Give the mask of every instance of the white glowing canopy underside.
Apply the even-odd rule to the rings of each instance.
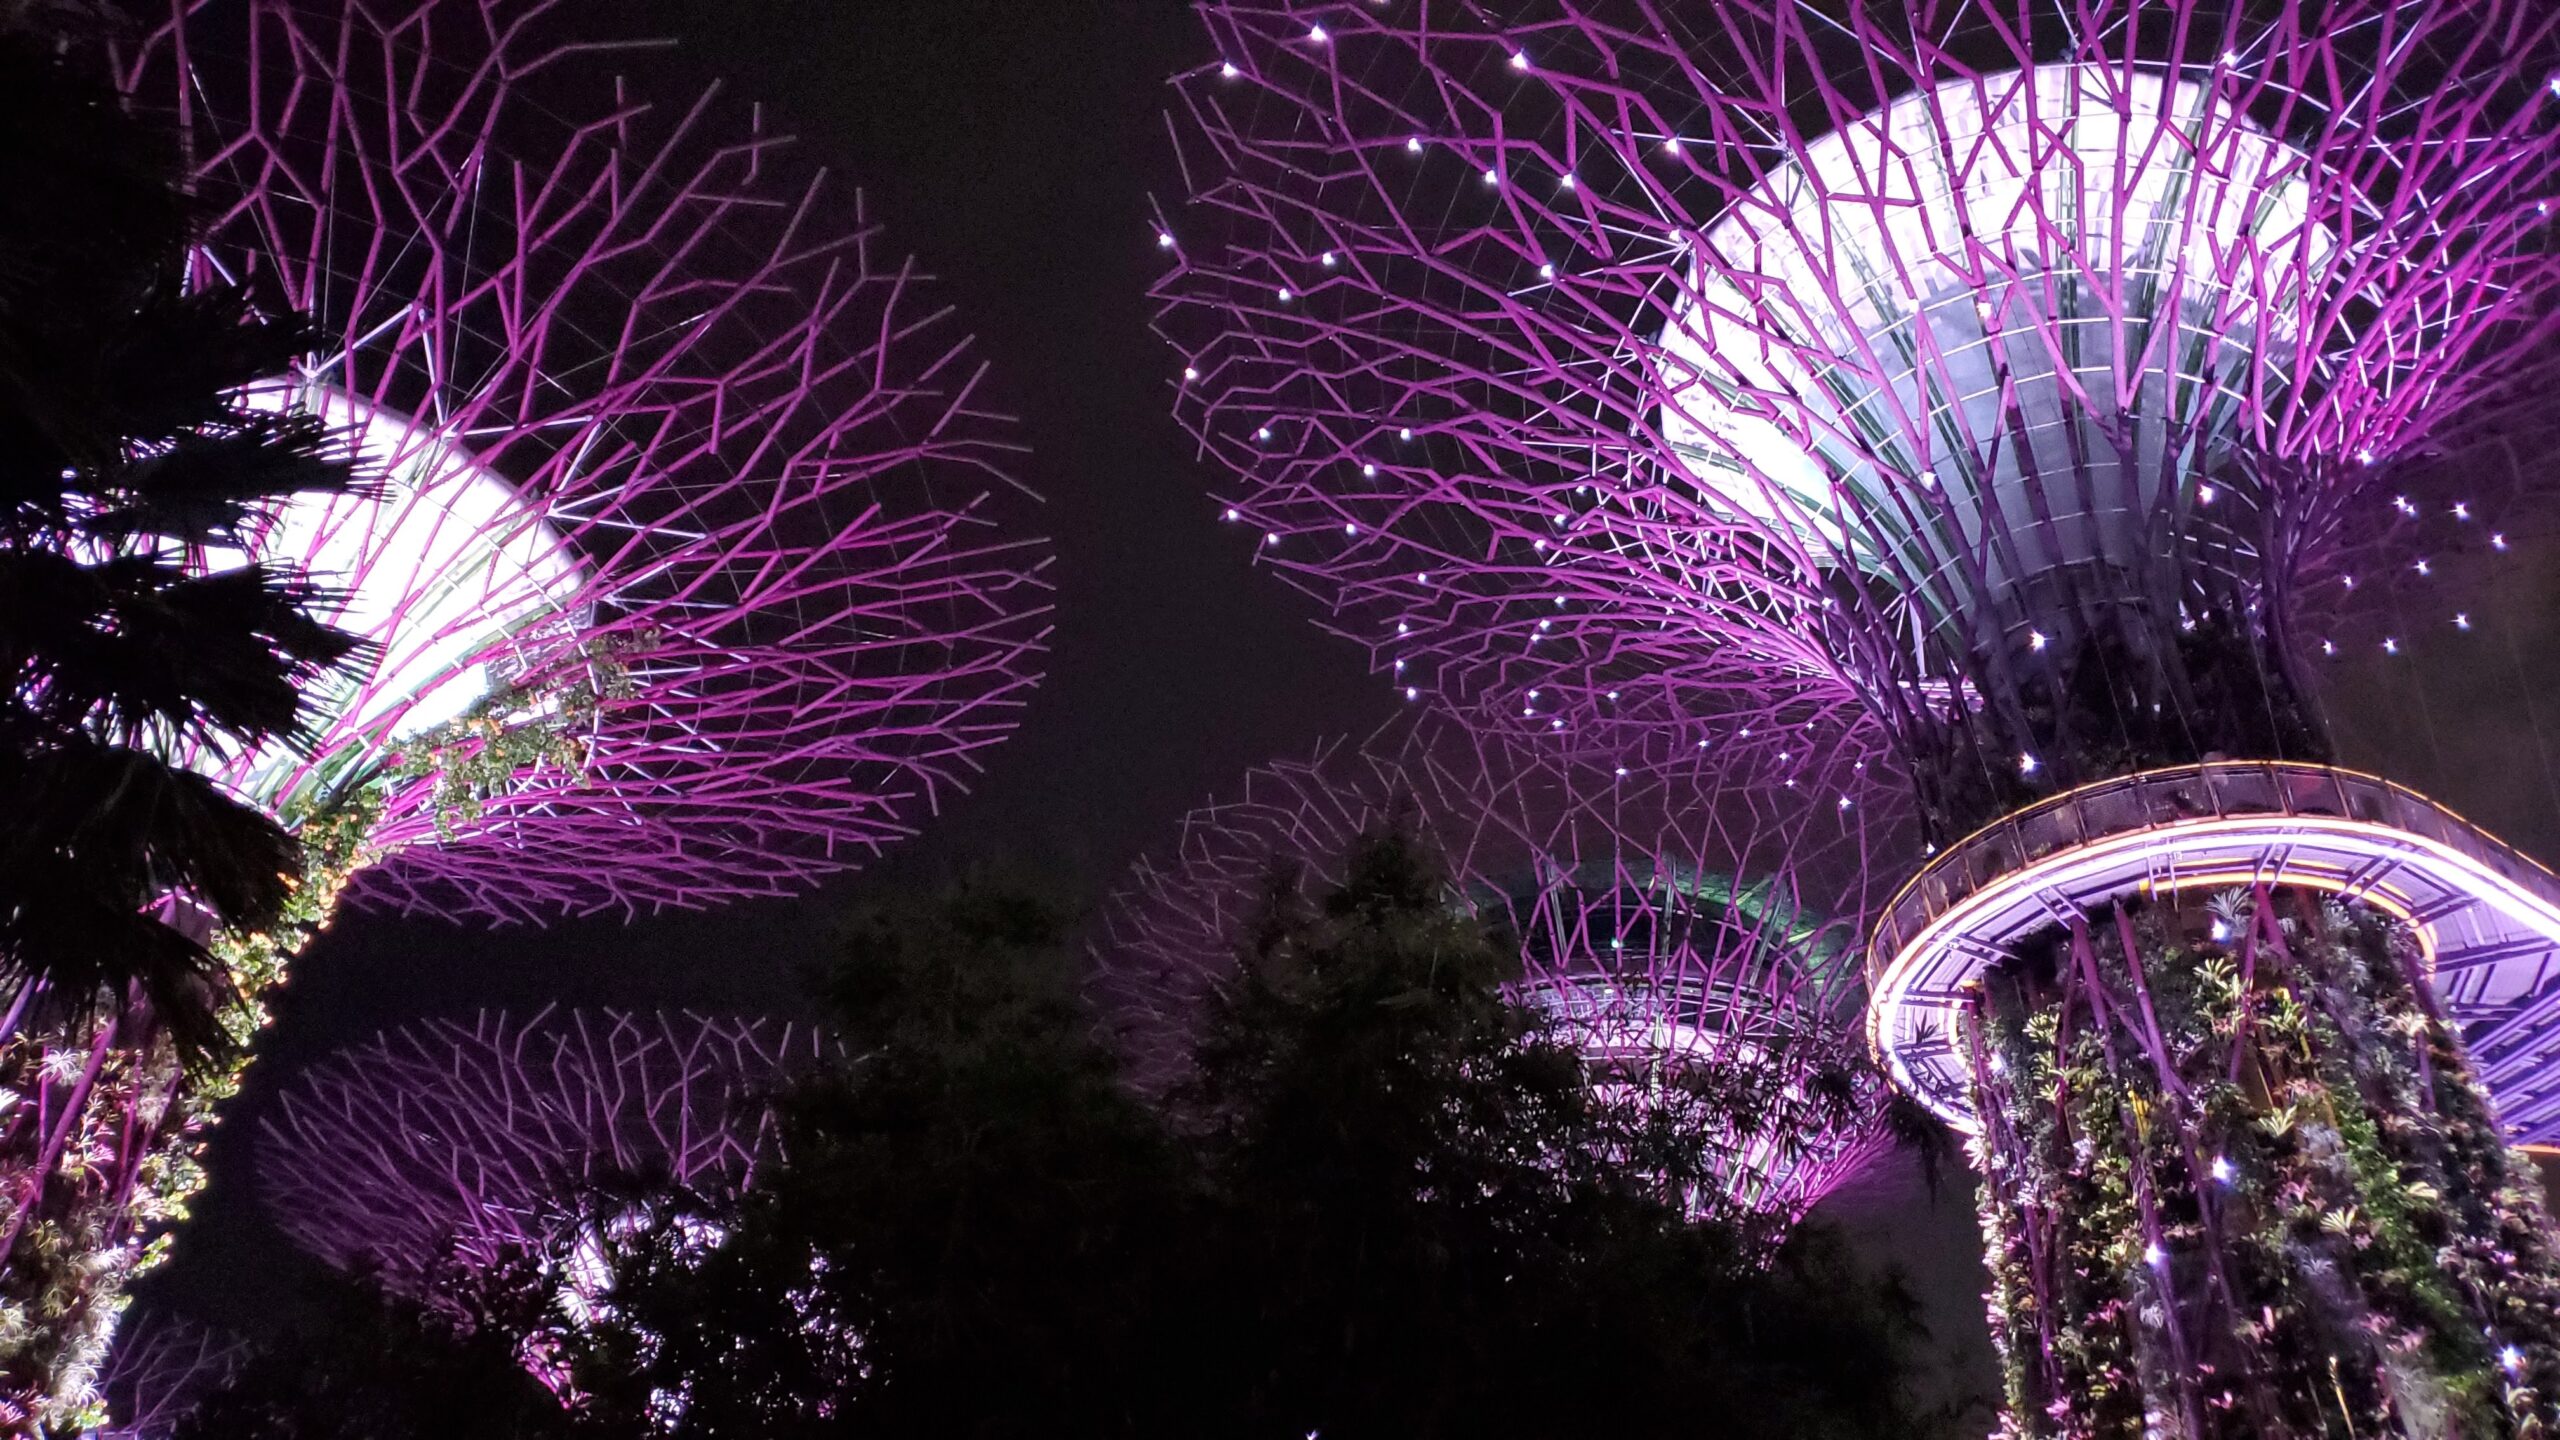
[[[2547,1076],[2550,1017],[2532,1003],[2560,983],[2560,878],[2439,805],[2376,778],[2319,766],[2266,762],[2215,762],[2100,781],[2010,815],[1938,855],[1890,905],[1873,947],[1867,1039],[1898,1085],[1960,1130],[1974,1130],[1967,1060],[1959,1046],[1968,984],[2028,937],[2116,898],[2197,889],[2297,886],[2357,900],[2411,924],[2439,999],[2467,1030],[2476,1075],[2497,1095],[2504,1123],[2523,1142],[2560,1140],[2560,1084]]]
[[[380,647],[360,672],[306,693],[320,741],[309,759],[277,746],[243,757],[198,756],[192,763],[260,804],[279,805],[319,766],[429,731],[460,717],[501,683],[491,662],[580,600],[588,575],[573,547],[510,482],[487,468],[456,440],[321,385],[262,388],[249,396],[253,407],[311,411],[352,444],[373,494],[302,497],[287,505],[253,547],[255,560],[302,566],[316,583],[334,592],[314,615]],[[203,557],[209,570],[237,566],[253,556],[217,549]]]
[[[1621,986],[1597,979],[1568,986],[1541,984],[1529,989],[1526,1000],[1548,1014],[1586,1061],[1602,1071],[1594,1087],[1610,1103],[1640,1103],[1681,1068],[1727,1065],[1748,1069],[1767,1062],[1770,1049],[1748,1032],[1753,1022],[1766,1034],[1778,1026],[1744,995],[1730,996],[1721,1007],[1735,1024],[1727,1030],[1709,1030],[1688,1017],[1698,1010],[1640,986]],[[1715,1136],[1724,1149],[1717,1166],[1721,1187],[1728,1198],[1753,1208],[1802,1207],[1817,1197],[1807,1189],[1822,1180],[1825,1166],[1848,1155],[1860,1142],[1853,1136],[1754,1134],[1741,1137]],[[1786,1089],[1790,1099],[1803,1099],[1802,1084],[1791,1082]]]
[[[1662,337],[1663,430],[1706,498],[1807,540],[1831,560],[1918,577],[1944,571],[1953,539],[2001,574],[2115,556],[2165,500],[2190,495],[2262,366],[2289,369],[2304,275],[2318,273],[2334,239],[2310,218],[2309,161],[2194,82],[2085,65],[2000,74],[1914,93],[1811,143],[1704,233],[1691,281]],[[1957,536],[1912,534],[1902,508],[1883,499],[1914,484],[1940,492]],[[1993,522],[2022,540],[2014,561],[1983,541]],[[2043,515],[2022,477],[2039,476]]]
[[[1759,1045],[1734,1035],[1708,1032],[1686,1015],[1691,1009],[1654,994],[1649,986],[1611,982],[1595,978],[1579,981],[1569,987],[1546,982],[1529,990],[1529,1001],[1548,1014],[1586,1057],[1595,1061],[1645,1061],[1676,1064],[1684,1060],[1704,1061],[1729,1056],[1753,1057],[1762,1053]]]

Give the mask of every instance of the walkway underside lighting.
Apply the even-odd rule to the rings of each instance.
[[[2535,1049],[2521,1044],[2516,1019],[2536,1012],[2560,967],[2560,878],[2440,806],[2380,779],[2324,766],[2224,763],[2152,772],[2081,787],[2002,820],[1938,854],[1885,910],[1876,935],[1868,1037],[1899,1083],[1967,1133],[1978,1133],[1970,1070],[1957,1037],[1983,975],[2076,916],[2266,889],[2306,891],[2351,903],[2406,931],[2447,1018],[2470,1035],[2479,1074],[2508,1097],[2506,1121],[2520,1143],[2560,1141],[2560,1126]]]

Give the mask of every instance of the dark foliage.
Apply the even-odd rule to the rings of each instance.
[[[1804,1234],[1768,1261],[1747,1235],[1666,1202],[1660,1135],[1597,1100],[1576,1056],[1501,996],[1515,951],[1442,905],[1439,879],[1406,839],[1365,844],[1344,887],[1312,909],[1276,900],[1248,937],[1242,981],[1221,1002],[1174,1124],[1129,1097],[1074,995],[1075,968],[1056,909],[974,887],[931,910],[862,927],[828,992],[853,1061],[790,1096],[788,1160],[716,1226],[663,1226],[619,1254],[609,1319],[591,1330],[579,1378],[590,1422],[695,1436],[1558,1436],[1604,1427],[1631,1435],[1910,1436],[1922,1428],[1898,1401],[1903,1344],[1916,1333],[1897,1290],[1856,1272],[1823,1235]]]
[[[1727,1436],[1911,1434],[1897,1400],[1900,1345],[1912,1328],[1899,1294],[1851,1273],[1830,1241],[1808,1233],[1770,1265],[1744,1228],[1694,1219],[1674,1202],[1713,1137],[1664,1131],[1652,1110],[1607,1104],[1572,1048],[1502,997],[1519,952],[1443,904],[1444,882],[1407,839],[1367,840],[1348,864],[1346,884],[1308,915],[1278,904],[1258,928],[1203,1047],[1196,1104],[1207,1119],[1206,1166],[1234,1221],[1215,1293],[1235,1299],[1254,1363],[1240,1391],[1254,1433],[1346,1436],[1575,1435],[1600,1424],[1622,1434],[1694,1435],[1707,1416]]]
[[[224,981],[192,928],[174,928],[154,906],[174,895],[214,925],[260,928],[275,921],[300,873],[297,846],[276,821],[163,758],[181,746],[233,751],[304,736],[304,688],[355,654],[357,641],[311,619],[312,579],[271,565],[208,565],[206,547],[234,548],[292,495],[347,490],[352,473],[315,420],[248,406],[240,388],[281,373],[311,342],[301,319],[257,307],[237,288],[186,283],[192,212],[174,139],[129,115],[87,66],[0,24],[0,265],[0,807],[12,820],[0,838],[0,979],[34,981],[61,1014],[143,998],[191,1051],[220,1044],[212,1013]]]
[[[457,1276],[426,1301],[387,1297],[362,1276],[319,1280],[304,1323],[256,1350],[243,1366],[175,1427],[172,1440],[568,1440],[576,1419],[527,1367],[518,1335],[543,1327],[541,1288],[518,1271],[463,1278]]]
[[[1116,1081],[1078,1003],[1064,912],[1035,900],[973,888],[926,912],[877,916],[858,927],[827,994],[851,1063],[787,1097],[786,1164],[754,1193],[715,1246],[680,1226],[664,1228],[620,1258],[614,1323],[598,1327],[586,1381],[600,1417],[663,1415],[684,1435],[1009,1435],[1197,1433],[1178,1411],[1183,1372],[1155,1362],[1195,1343],[1164,1302],[1187,1289],[1174,1265],[1195,1205],[1172,1141]]]

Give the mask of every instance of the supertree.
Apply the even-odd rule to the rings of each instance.
[[[1358,838],[1405,826],[1447,867],[1451,901],[1518,940],[1522,960],[1513,995],[1544,1014],[1610,1098],[1642,1106],[1708,1142],[1683,1201],[1772,1244],[1817,1201],[1872,1160],[1887,1140],[1882,1079],[1844,1038],[1863,994],[1859,947],[1876,898],[1866,891],[1868,830],[1848,821],[1842,785],[1862,761],[1769,745],[1752,760],[1720,753],[1710,768],[1692,754],[1605,766],[1466,731],[1419,710],[1355,745],[1342,739],[1249,772],[1235,792],[1189,813],[1165,851],[1142,858],[1105,906],[1093,952],[1097,992],[1142,1090],[1176,1097],[1213,996],[1230,982],[1275,882],[1304,895],[1338,882]]]
[[[98,1434],[105,1440],[166,1440],[184,1419],[212,1393],[227,1383],[249,1356],[247,1341],[184,1319],[155,1312],[125,1317],[99,1379],[108,1419]]]
[[[437,1303],[446,1284],[502,1271],[548,1284],[576,1317],[610,1288],[609,1256],[617,1227],[660,1218],[704,1216],[745,1189],[779,1145],[771,1092],[827,1050],[822,1032],[783,1021],[548,1007],[527,1017],[485,1012],[470,1020],[421,1021],[333,1054],[292,1080],[260,1127],[257,1172],[262,1199],[273,1221],[308,1254],[423,1303]]]
[[[192,762],[293,825],[309,853],[296,922],[275,933],[211,937],[229,980],[223,1023],[243,1046],[263,1018],[256,999],[351,884],[355,903],[493,922],[710,904],[793,891],[899,837],[1010,728],[1044,634],[1043,548],[1016,534],[1008,425],[988,409],[980,365],[914,265],[889,252],[859,207],[793,167],[757,114],[716,100],[658,110],[625,95],[579,17],[537,0],[174,0],[115,47],[114,72],[134,103],[179,125],[207,218],[196,264],[312,317],[326,342],[264,397],[340,428],[376,483],[363,497],[288,507],[257,529],[259,558],[299,563],[342,596],[326,616],[379,644],[362,677],[315,700],[319,737],[301,750],[195,756]],[[41,1024],[44,996],[0,1010],[0,1253],[0,1406],[52,1422],[81,1412],[121,1286],[200,1182],[189,1136],[236,1083],[236,1067],[189,1070],[144,1006]],[[208,548],[208,571],[241,558]]]
[[[2009,0],[1236,4],[1203,7],[1220,57],[1179,81],[1175,121],[1191,203],[1159,218],[1161,330],[1183,351],[1179,413],[1241,481],[1228,513],[1264,533],[1264,557],[1319,591],[1404,685],[1484,719],[1598,741],[1800,724],[1880,738],[1933,856],[1886,911],[1872,945],[1868,1036],[1900,1084],[1973,1136],[2015,1434],[2533,1434],[2560,1419],[2560,1263],[2488,1096],[2500,1092],[2522,1139],[2551,1134],[2547,1041],[2560,889],[2547,872],[2421,796],[2333,767],[2310,673],[2321,630],[2378,562],[2425,571],[2407,514],[2459,533],[2475,512],[2398,487],[2538,396],[2560,279],[2549,210],[2560,181],[2560,11],[2498,0]]]

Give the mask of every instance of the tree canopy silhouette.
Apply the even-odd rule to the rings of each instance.
[[[214,1015],[228,982],[201,939],[211,929],[275,924],[301,876],[300,850],[283,825],[178,762],[185,751],[290,744],[305,735],[304,689],[352,656],[360,643],[307,614],[320,581],[292,569],[258,562],[209,564],[208,555],[249,553],[258,528],[295,495],[344,491],[357,483],[350,463],[316,419],[253,403],[246,387],[281,375],[310,342],[302,319],[255,303],[242,287],[190,274],[192,206],[174,138],[131,113],[112,89],[25,24],[0,34],[0,252],[0,810],[12,817],[0,839],[0,981],[15,981],[11,1023],[145,1001],[190,1052],[224,1043]]]
[[[1518,947],[1449,907],[1432,859],[1408,836],[1365,839],[1337,890],[1306,904],[1286,882],[1240,939],[1244,962],[1200,1039],[1200,1080],[1160,1114],[1119,1083],[1096,1020],[1080,1003],[1068,919],[1056,906],[984,885],[859,926],[826,993],[849,1060],[789,1094],[786,1159],[730,1212],[658,1227],[621,1248],[603,1321],[589,1331],[579,1384],[595,1422],[678,1435],[1554,1436],[1605,1422],[1625,1434],[1771,1436],[1908,1436],[1924,1428],[1901,1399],[1905,1347],[1918,1333],[1897,1287],[1858,1270],[1828,1235],[1809,1229],[1778,1250],[1667,1184],[1682,1138],[1607,1098],[1572,1046],[1502,994]]]

